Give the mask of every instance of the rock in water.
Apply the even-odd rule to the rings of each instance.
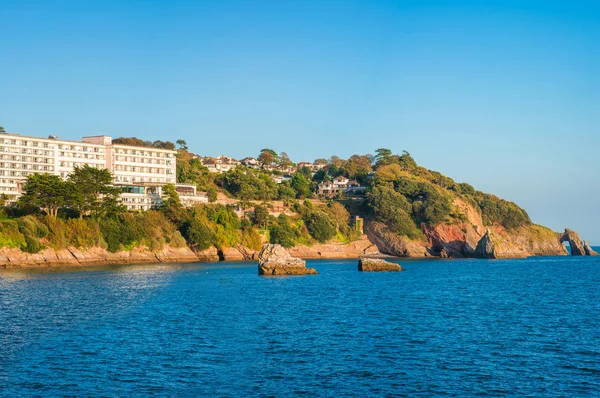
[[[386,261],[382,259],[360,258],[358,264],[358,270],[362,272],[398,272],[403,270],[401,266],[397,264]]]
[[[474,253],[474,256],[478,258],[492,259],[496,258],[495,249],[494,245],[492,241],[488,230],[484,236],[482,237],[478,243]]]
[[[568,241],[571,248],[571,256],[582,256],[586,255],[586,253],[580,237],[578,233],[574,231],[569,229],[565,229],[565,233],[563,235],[560,240],[561,243]]]
[[[259,275],[272,275],[276,276],[283,275],[298,275],[317,274],[316,270],[312,268],[306,268],[306,264],[304,260],[292,257],[280,244],[265,244],[260,252],[258,256],[258,271]]]
[[[583,242],[585,254],[588,256],[598,256],[599,254],[591,248],[591,247],[586,241]]]

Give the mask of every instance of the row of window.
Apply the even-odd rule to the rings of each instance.
[[[121,165],[115,165],[115,171],[126,172],[144,173],[157,174],[171,174],[172,170],[170,169],[157,168],[147,167],[125,166]]]
[[[94,159],[101,160],[105,159],[104,155],[94,154],[89,154],[85,153],[83,154],[77,153],[63,152],[59,152],[59,156],[62,157],[75,158]]]
[[[7,169],[21,169],[30,170],[49,171],[53,171],[54,167],[52,166],[40,165],[33,165],[17,163],[0,163],[0,168]]]
[[[120,176],[116,176],[114,180],[118,182],[133,183],[144,183],[148,182],[153,183],[175,183],[175,178],[165,178],[143,177],[138,177]]]
[[[163,160],[153,159],[149,159],[133,157],[119,156],[115,156],[115,160],[118,161],[137,163],[158,164],[164,165],[166,163],[167,165],[171,165],[173,161],[169,160]]]
[[[0,155],[0,160],[8,160],[17,161],[30,162],[41,163],[50,164],[54,163],[52,159],[45,158],[29,157],[24,157],[16,155]]]
[[[54,144],[46,143],[47,142],[29,141],[24,141],[12,139],[6,139],[1,142],[5,145],[19,145],[31,147],[33,147],[54,148]]]
[[[62,161],[58,164],[62,167],[82,167],[86,165],[90,167],[100,169],[104,169],[106,165],[102,164],[89,163],[81,162],[68,162]]]
[[[133,155],[151,157],[158,157],[163,158],[165,157],[170,158],[174,157],[172,153],[154,152],[144,151],[140,150],[122,149],[116,149],[116,153],[119,154]]]
[[[75,151],[82,152],[80,151],[87,152],[91,152],[104,153],[103,149],[98,147],[92,147],[73,145],[58,145],[58,149],[62,150]]]
[[[26,177],[29,175],[35,174],[41,172],[39,171],[45,172],[54,171],[52,170],[48,170],[28,171],[24,171],[4,170],[0,170],[0,176],[19,177]]]
[[[34,150],[23,149],[19,150],[18,148],[10,148],[0,147],[0,153],[9,153],[33,155],[45,156],[49,157],[54,156],[54,152],[52,151]]]

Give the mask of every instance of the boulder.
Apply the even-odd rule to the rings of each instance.
[[[565,232],[561,238],[559,242],[569,242],[571,249],[571,256],[582,256],[586,255],[586,253],[581,239],[578,233],[574,231],[569,229],[565,229]]]
[[[382,259],[368,258],[360,258],[358,264],[358,270],[362,272],[399,272],[403,270],[401,266],[397,264],[386,261]]]
[[[495,247],[491,239],[490,234],[488,230],[478,243],[474,253],[474,257],[487,259],[491,259],[496,258]]]
[[[588,256],[598,256],[599,254],[591,248],[591,247],[586,241],[583,242],[585,254]]]
[[[306,268],[306,264],[304,260],[293,257],[280,245],[276,244],[265,244],[258,255],[258,271],[259,275],[272,275],[276,276],[283,275],[298,275],[317,274],[316,270],[312,268]]]

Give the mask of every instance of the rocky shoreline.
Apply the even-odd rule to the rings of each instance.
[[[394,236],[387,232],[383,226],[375,224],[370,227],[366,235],[359,240],[348,243],[329,243],[310,246],[299,245],[285,250],[290,256],[304,260],[319,259],[404,258],[462,258],[466,257],[483,258],[520,258],[534,256],[563,256],[569,254],[560,241],[580,241],[579,235],[568,229],[564,234],[549,235],[532,242],[530,230],[507,239],[505,231],[488,230],[479,238],[469,230],[459,240],[447,226],[429,232],[433,238],[428,242],[412,242],[404,237]],[[76,267],[127,264],[160,263],[183,263],[233,261],[259,261],[259,251],[241,247],[219,250],[215,247],[202,251],[195,251],[187,247],[175,248],[166,245],[162,250],[154,252],[144,247],[137,247],[132,250],[113,253],[98,247],[86,249],[71,248],[59,250],[47,249],[35,254],[26,253],[18,249],[0,248],[0,269],[38,268],[71,266]],[[575,250],[574,254],[597,255],[586,242],[582,242],[581,248]]]

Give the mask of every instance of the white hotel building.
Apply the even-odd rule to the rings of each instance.
[[[84,137],[81,142],[62,140],[51,137],[47,138],[29,137],[10,133],[0,134],[0,194],[5,194],[10,202],[14,202],[20,195],[28,175],[35,173],[48,173],[58,175],[66,179],[76,166],[81,167],[85,165],[100,169],[108,169],[114,176],[114,185],[122,188],[122,203],[130,210],[147,210],[161,204],[162,185],[176,183],[176,151],[172,150],[113,144],[110,136],[98,136]],[[205,202],[205,197],[197,194],[194,186],[192,192],[187,185],[183,198],[190,202]]]

